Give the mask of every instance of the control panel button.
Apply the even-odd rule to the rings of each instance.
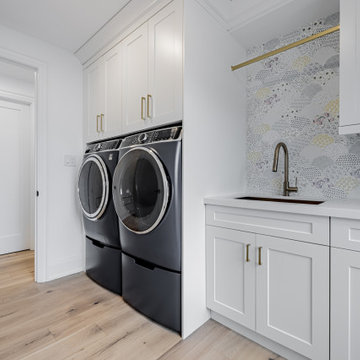
[[[138,140],[140,143],[144,143],[148,138],[148,137],[147,133],[143,133],[138,136]]]

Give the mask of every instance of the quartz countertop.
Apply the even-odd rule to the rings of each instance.
[[[241,194],[229,194],[205,197],[204,202],[207,205],[212,205],[225,206],[239,208],[246,208],[256,210],[260,210],[281,212],[298,214],[302,214],[318,216],[324,216],[360,220],[360,200],[330,200],[302,198],[297,196],[289,196],[289,197],[259,194],[239,193]],[[317,200],[324,201],[322,204],[316,205],[277,202],[256,200],[252,200],[236,199],[239,197],[263,197],[281,199],[286,199]]]

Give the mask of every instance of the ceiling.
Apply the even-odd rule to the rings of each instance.
[[[248,46],[255,45],[269,40],[281,35],[286,34],[308,23],[339,11],[339,0],[234,0],[197,0],[209,13],[243,45]]]
[[[80,47],[104,25],[108,21],[126,5],[131,0],[21,0],[1,0],[0,7],[0,25],[6,26],[20,32],[25,33],[70,51],[74,52]]]
[[[119,12],[133,0],[12,0],[1,0],[0,7],[0,24],[35,37],[70,51],[75,52]],[[244,46],[249,46],[264,42],[280,35],[288,33],[306,23],[339,11],[339,0],[219,0],[197,0],[210,14]]]

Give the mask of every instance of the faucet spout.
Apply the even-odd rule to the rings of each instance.
[[[291,192],[297,192],[298,190],[298,186],[292,187],[289,186],[289,156],[288,149],[285,143],[281,142],[276,145],[276,147],[274,153],[273,167],[272,170],[273,172],[277,172],[278,168],[278,164],[279,158],[280,149],[283,148],[284,152],[284,175],[283,194],[285,196],[289,196],[290,191]],[[296,180],[296,185],[297,183],[297,178]]]

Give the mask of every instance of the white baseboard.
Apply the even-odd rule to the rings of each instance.
[[[71,275],[77,273],[85,271],[83,259],[80,257],[71,257],[73,258],[68,258],[57,262],[53,264],[48,264],[47,274],[46,281],[49,281],[57,279],[62,277]]]
[[[215,312],[211,311],[211,318],[216,321],[245,337],[253,341],[279,355],[289,360],[309,360],[309,359],[281,345],[247,328],[242,326],[231,320]]]

